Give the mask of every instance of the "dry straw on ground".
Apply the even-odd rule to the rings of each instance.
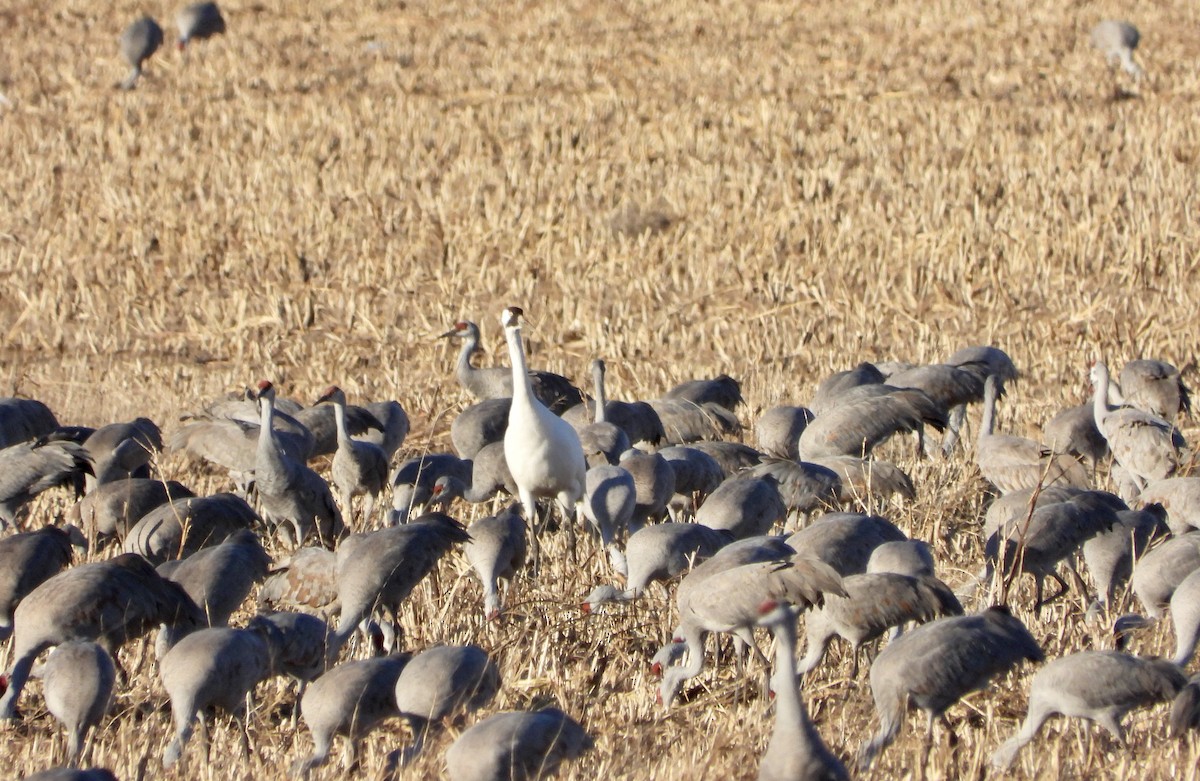
[[[168,22],[174,6],[53,0],[0,8],[0,161],[0,391],[43,398],[66,423],[96,424],[148,414],[171,430],[180,412],[265,376],[305,401],[334,381],[354,398],[400,398],[415,422],[406,451],[448,447],[449,420],[465,399],[450,378],[451,349],[432,338],[464,315],[483,323],[490,361],[506,361],[495,318],[506,303],[526,308],[532,363],[583,380],[591,357],[607,359],[612,398],[654,397],[678,380],[727,372],[743,380],[746,423],[775,403],[805,401],[821,375],[866,359],[936,360],[971,342],[1002,345],[1025,373],[1000,415],[1004,430],[1030,434],[1058,408],[1085,397],[1088,360],[1153,356],[1188,365],[1197,353],[1198,43],[1197,6],[1177,1],[1136,7],[1148,80],[1130,97],[1085,42],[1095,20],[1135,10],[1095,3],[550,3],[227,2],[228,36],[194,46],[187,64],[164,48],[135,92],[120,93],[116,35],[142,10]],[[766,705],[728,663],[699,679],[668,717],[657,712],[645,661],[673,625],[662,588],[637,606],[583,619],[573,605],[606,570],[594,548],[574,567],[557,540],[544,578],[518,584],[508,620],[484,625],[464,560],[453,557],[405,608],[406,645],[475,640],[498,654],[506,683],[497,708],[558,702],[599,737],[596,750],[564,774],[569,778],[719,779],[751,776],[770,726]],[[1134,717],[1127,750],[1084,726],[1054,724],[1014,768],[1018,777],[1195,778],[1197,742],[1167,740],[1162,710]],[[936,541],[944,577],[956,583],[980,561],[983,484],[967,461],[917,463],[899,446],[891,452],[913,473],[921,497],[888,513],[904,529]],[[95,741],[94,758],[126,779],[155,778],[169,722],[160,684],[136,643],[125,657],[135,679]],[[216,721],[206,762],[198,739],[175,778],[274,778],[310,741],[282,724],[290,691],[265,685],[250,727],[257,754],[242,760],[228,723]],[[928,777],[975,779],[1025,708],[1026,671],[950,710],[956,741],[938,730]],[[848,659],[837,657],[804,685],[823,736],[845,758],[867,737],[874,721],[865,679],[847,681]],[[44,766],[61,741],[37,696],[29,697],[23,721],[6,735],[0,771],[10,777]],[[1027,620],[1052,656],[1109,642],[1069,599]],[[924,726],[914,717],[869,778],[899,778],[914,772]],[[378,732],[364,749],[359,777],[374,778],[404,729]],[[163,472],[208,491],[224,479],[169,455]],[[449,734],[438,740],[408,777],[437,772]],[[34,523],[60,513],[68,499],[56,495],[35,505]],[[1137,649],[1161,652],[1169,639],[1162,630]]]

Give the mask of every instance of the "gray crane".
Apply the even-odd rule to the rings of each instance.
[[[948,456],[957,444],[965,416],[967,405],[983,401],[984,379],[978,373],[950,364],[931,364],[911,367],[889,375],[886,383],[896,387],[917,389],[922,391],[941,407],[949,411],[942,452]]]
[[[96,429],[82,443],[88,459],[92,464],[92,474],[84,476],[88,493],[94,490],[97,486],[134,477],[149,477],[149,463],[164,448],[160,428],[150,418],[140,417],[130,422],[109,424]]]
[[[768,534],[777,523],[782,524],[787,516],[788,509],[783,500],[778,483],[772,477],[738,476],[726,480],[708,496],[696,512],[695,522],[719,530],[729,530],[736,539]]]
[[[368,402],[364,408],[382,428],[368,428],[358,433],[352,433],[354,438],[377,445],[383,449],[390,463],[391,459],[404,443],[410,430],[410,420],[402,405],[397,401]]]
[[[1133,52],[1140,42],[1140,34],[1136,27],[1127,21],[1107,19],[1101,21],[1091,30],[1090,37],[1091,45],[1102,53],[1110,66],[1118,65],[1136,81],[1140,81],[1144,75],[1144,71],[1133,59]]]
[[[1139,559],[1153,541],[1166,536],[1168,530],[1164,522],[1161,507],[1149,505],[1143,510],[1120,510],[1116,513],[1118,522],[1111,529],[1101,532],[1085,541],[1082,547],[1084,561],[1097,589],[1097,598],[1101,604],[1107,607],[1112,601],[1116,588],[1127,581],[1131,577],[1134,561]]]
[[[1173,477],[1148,483],[1138,494],[1137,501],[1144,505],[1156,504],[1166,511],[1166,522],[1173,534],[1180,535],[1200,529],[1200,477]]]
[[[1182,450],[1187,447],[1183,437],[1171,423],[1155,415],[1128,407],[1110,408],[1108,401],[1110,380],[1107,366],[1098,361],[1091,369],[1090,375],[1094,388],[1094,413],[1097,427],[1108,443],[1114,459],[1128,474],[1139,491],[1145,487],[1148,482],[1173,477],[1183,462]]]
[[[646,403],[654,410],[662,424],[666,442],[670,444],[679,444],[704,440],[718,440],[726,436],[735,436],[740,433],[741,426],[735,414],[722,406],[711,402],[700,404],[681,398],[665,398],[651,400]]]
[[[868,506],[875,502],[885,502],[895,495],[910,501],[916,497],[915,488],[908,474],[892,463],[875,458],[865,459],[853,456],[834,456],[814,459],[811,464],[833,472],[838,478],[838,488],[835,498],[838,503]]]
[[[472,645],[458,646],[446,645],[429,648],[415,655],[400,674],[395,685],[396,711],[408,720],[414,736],[412,744],[396,757],[402,767],[412,762],[423,750],[431,725],[460,712],[473,712],[489,704],[500,689],[500,674],[495,663],[482,648]]]
[[[493,620],[499,617],[501,606],[498,583],[501,578],[511,581],[524,565],[527,551],[527,541],[525,523],[520,514],[519,502],[497,514],[472,523],[468,530],[470,538],[465,544],[464,551],[470,564],[482,584],[484,593],[484,611],[486,619]]]
[[[841,575],[847,575],[865,572],[869,560],[875,549],[886,542],[903,541],[908,539],[894,524],[879,516],[851,513],[831,513],[816,519],[812,524],[787,537],[787,544],[796,551],[816,558],[826,563]]]
[[[1027,716],[1018,731],[992,755],[991,764],[999,769],[1009,767],[1022,747],[1032,741],[1049,718],[1056,715],[1093,721],[1110,733],[1117,742],[1124,745],[1125,739],[1121,721],[1130,710],[1172,700],[1188,682],[1180,668],[1166,660],[1140,658],[1116,651],[1088,650],[1053,659],[1035,674],[1031,683]]]
[[[594,404],[595,413],[593,422],[577,427],[582,447],[590,465],[594,466],[600,463],[617,464],[622,454],[631,448],[631,441],[625,431],[606,419],[607,399],[604,380],[606,369],[605,364],[600,358],[592,361],[591,369],[593,379],[595,399]]]
[[[259,517],[244,499],[229,493],[218,493],[210,496],[183,498],[159,506],[149,512],[131,528],[124,542],[124,550],[129,553],[138,553],[157,565],[176,556],[186,557],[205,547],[215,545],[237,532],[261,525]]]
[[[42,402],[32,399],[7,397],[0,399],[0,448],[6,448],[13,445],[38,439],[49,434],[59,428],[59,423],[51,410]]]
[[[40,493],[57,486],[75,484],[83,473],[92,470],[86,452],[78,443],[68,440],[41,440],[15,444],[0,450],[0,529],[12,528],[23,515],[27,504]]]
[[[300,703],[308,683],[326,671],[331,631],[327,623],[320,618],[304,613],[281,611],[258,616],[262,620],[271,623],[279,633],[279,643],[273,661],[275,674],[288,676],[297,682],[298,688],[292,718],[292,726],[295,730],[300,711]]]
[[[584,517],[591,523],[601,538],[601,542],[608,554],[613,571],[623,576],[628,574],[627,562],[620,541],[626,532],[635,508],[636,488],[632,475],[623,468],[605,463],[591,468],[586,473],[584,498],[581,506]]]
[[[947,424],[946,410],[922,391],[879,384],[868,384],[847,391],[835,406],[827,407],[804,430],[799,439],[798,450],[802,459],[807,460],[824,457],[845,455],[864,457],[875,447],[899,432],[917,432],[920,436],[926,424],[942,432]]]
[[[1078,456],[1088,463],[1094,476],[1098,466],[1109,454],[1108,444],[1096,426],[1093,404],[1087,403],[1066,408],[1049,420],[1043,428],[1043,439],[1054,452]]]
[[[630,532],[635,533],[651,521],[661,520],[665,514],[669,504],[676,491],[676,472],[661,454],[629,450],[622,454],[619,464],[633,476],[635,485],[635,509],[629,523]]]
[[[1200,674],[1192,676],[1187,683],[1176,696],[1172,704],[1169,720],[1170,731],[1171,737],[1181,737],[1190,729],[1200,728]]]
[[[795,655],[797,645],[795,615],[786,603],[769,600],[759,607],[758,625],[769,628],[776,641],[776,660],[773,674],[776,712],[771,736],[759,767],[758,781],[848,781],[849,775],[844,765],[827,747],[809,717],[798,688]]]
[[[794,517],[800,514],[809,515],[817,511],[837,508],[842,487],[842,482],[838,472],[816,463],[768,458],[761,463],[746,470],[743,474],[749,477],[769,478],[775,483],[788,515]],[[709,498],[716,498],[721,488]],[[703,504],[696,517],[704,512]]]
[[[881,573],[888,572],[916,577],[929,576],[934,575],[934,561],[931,548],[928,543],[921,540],[902,540],[882,543],[873,550],[867,563],[866,573]]]
[[[662,399],[678,399],[688,401],[698,405],[715,404],[731,412],[744,402],[739,381],[723,373],[717,377],[709,379],[698,379],[685,381],[674,386],[663,395]]]
[[[207,39],[216,35],[226,33],[226,23],[216,2],[198,2],[187,5],[176,14],[176,24],[179,31],[178,45],[179,51],[184,51],[191,41]]]
[[[874,364],[863,362],[851,369],[837,372],[822,379],[818,384],[809,405],[809,409],[818,416],[829,410],[834,408],[844,401],[846,393],[852,389],[867,385],[882,384],[886,380],[883,374]]]
[[[554,774],[563,761],[576,758],[593,746],[593,741],[580,724],[557,708],[546,708],[533,712],[506,712],[494,714],[462,733],[446,753],[447,772],[451,781],[528,781],[545,778]]]
[[[1150,549],[1135,565],[1131,579],[1132,590],[1149,616],[1161,617],[1163,607],[1167,605],[1179,584],[1192,572],[1200,567],[1200,532],[1192,532],[1168,540]]]
[[[346,394],[336,386],[329,386],[318,400],[318,404],[325,402],[333,404],[337,434],[337,448],[332,460],[331,475],[341,494],[344,513],[353,518],[352,501],[354,496],[364,496],[363,527],[369,527],[374,516],[374,509],[378,497],[388,483],[389,471],[388,456],[380,446],[370,442],[357,440],[351,437],[346,422]]]
[[[781,405],[765,410],[756,423],[755,431],[758,448],[769,457],[795,460],[799,458],[798,441],[805,428],[814,418],[812,411],[805,407]]]
[[[1181,413],[1191,413],[1190,391],[1182,380],[1179,370],[1165,361],[1143,359],[1130,361],[1123,366],[1118,379],[1121,399],[1121,403],[1143,411],[1174,424]]]
[[[135,554],[123,554],[107,561],[84,564],[63,571],[40,584],[19,604],[15,613],[12,657],[15,661],[8,675],[9,685],[0,700],[0,718],[15,719],[17,703],[35,659],[47,647],[75,640],[95,640],[112,654],[128,639],[139,637],[158,624],[200,626],[204,619],[200,610],[181,587],[159,576],[145,559]]]
[[[389,515],[389,525],[403,523],[415,509],[425,507],[431,499],[433,489],[440,477],[452,476],[464,485],[473,485],[473,462],[449,453],[427,453],[402,462],[391,477],[393,496],[393,510]]]
[[[342,518],[326,481],[302,461],[290,457],[277,443],[273,426],[275,390],[271,382],[264,380],[259,383],[257,395],[261,417],[255,463],[255,483],[264,518],[280,527],[290,526],[293,534],[292,542],[297,547],[314,534],[322,545],[331,547],[347,533]]]
[[[50,655],[41,672],[44,697],[48,710],[63,725],[67,735],[67,753],[69,765],[75,766],[81,757],[85,737],[89,729],[97,726],[111,707],[116,674],[114,662],[108,652],[96,643],[88,641],[74,641],[59,645]]]
[[[473,459],[480,450],[489,444],[503,441],[512,402],[510,397],[485,399],[467,407],[455,417],[451,425],[451,440],[455,451],[462,459]]]
[[[384,720],[398,715],[395,691],[397,681],[412,654],[400,654],[385,657],[346,662],[327,671],[308,686],[300,702],[302,716],[313,737],[314,749],[310,756],[296,760],[291,767],[291,776],[305,778],[310,770],[326,763],[334,735],[343,735],[347,737],[344,765],[347,769],[352,765],[357,752],[357,742]]]
[[[249,743],[245,728],[247,699],[257,684],[275,674],[274,661],[283,645],[282,635],[274,625],[262,619],[254,619],[246,629],[220,627],[201,629],[186,636],[170,649],[160,662],[160,677],[169,697],[175,730],[173,738],[161,755],[163,768],[170,768],[179,760],[192,732],[195,718],[211,707],[218,707],[232,714],[240,722],[243,751],[248,754]]]
[[[992,607],[979,614],[938,619],[923,625],[901,636],[879,653],[871,667],[870,683],[880,725],[876,733],[862,748],[859,755],[859,769],[865,771],[881,751],[893,742],[901,728],[909,704],[925,711],[928,716],[926,755],[934,721],[967,692],[984,687],[990,679],[1013,668],[1025,660],[1041,662],[1044,658],[1041,648],[1022,623],[1002,607]]]
[[[472,356],[480,350],[480,330],[474,322],[457,321],[452,329],[441,335],[441,338],[457,338],[463,341],[455,369],[456,377],[461,386],[477,399],[487,399],[510,398],[514,396],[514,375],[512,370],[506,367],[496,367],[485,369],[476,368],[471,363]],[[532,395],[553,412],[559,414],[586,399],[586,395],[565,377],[550,372],[529,370],[523,364],[521,371],[527,379]]]
[[[170,501],[194,496],[193,492],[178,482],[144,478],[132,478],[101,485],[86,495],[68,510],[67,517],[68,522],[80,528],[86,537],[101,542],[115,540],[119,543],[126,537],[130,528],[152,510]]]
[[[163,30],[155,20],[148,16],[143,16],[126,26],[118,39],[121,55],[131,68],[129,75],[117,85],[120,89],[129,90],[134,88],[143,71],[143,66],[162,45],[164,38]]]
[[[71,562],[73,553],[71,530],[47,525],[38,531],[20,533],[0,538],[0,640],[6,640],[13,632],[13,613],[22,600],[38,586],[67,567]]]
[[[827,594],[823,605],[810,613],[806,620],[806,653],[799,666],[799,673],[805,674],[817,668],[833,636],[840,637],[850,643],[852,651],[852,679],[858,678],[859,652],[862,646],[880,637],[888,630],[912,622],[925,622],[940,616],[962,615],[963,610],[958,600],[946,585],[933,576],[914,577],[891,573],[865,573],[842,577],[845,596]]]

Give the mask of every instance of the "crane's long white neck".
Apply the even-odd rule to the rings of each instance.
[[[804,743],[810,734],[811,724],[797,687],[797,676],[795,656],[797,642],[795,620],[789,610],[786,618],[782,619],[771,628],[776,641],[776,667],[772,682],[776,690],[776,730],[787,728],[794,729],[799,728]]]
[[[594,421],[597,423],[602,423],[606,421],[606,397],[604,383],[604,377],[605,373],[603,363],[599,361],[594,361],[592,365],[592,371],[594,384],[595,404]]]
[[[520,326],[515,325],[505,326],[505,336],[510,356],[513,380],[513,395],[514,401],[519,400],[530,405],[534,399],[528,373],[525,355],[521,338]]]
[[[999,394],[999,381],[995,374],[989,374],[985,380],[984,399],[983,405],[984,407],[979,436],[981,440],[992,435],[994,431],[997,399]]]
[[[352,441],[347,428],[345,403],[339,399],[334,401],[334,414],[336,427],[338,447],[347,446]]]
[[[258,446],[260,449],[268,447],[274,447],[274,433],[273,429],[274,409],[273,399],[269,396],[259,398],[260,414],[260,429]]]
[[[1102,426],[1109,410],[1108,401],[1110,378],[1107,366],[1097,361],[1092,371],[1092,377],[1094,388],[1093,402],[1094,416],[1097,427],[1103,430]]]

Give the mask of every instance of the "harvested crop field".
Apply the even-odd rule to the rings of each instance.
[[[174,7],[22,0],[0,11],[0,320],[0,394],[42,399],[63,423],[93,426],[147,415],[170,437],[184,413],[269,378],[282,394],[310,404],[332,382],[354,402],[399,399],[413,426],[396,460],[450,448],[450,421],[471,399],[453,379],[457,345],[436,338],[461,318],[481,324],[485,366],[509,365],[498,317],[503,306],[522,306],[530,364],[588,386],[591,359],[607,361],[610,399],[654,399],[680,381],[728,373],[742,382],[741,440],[754,445],[754,421],[775,404],[807,404],[821,378],[864,361],[939,362],[964,345],[996,344],[1022,372],[999,407],[998,431],[1036,438],[1055,411],[1090,399],[1089,364],[1153,357],[1173,363],[1194,386],[1199,330],[1200,11],[1195,4],[869,3],[610,2],[223,2],[227,34],[174,51]],[[561,533],[545,537],[540,576],[517,578],[500,621],[484,621],[479,586],[461,552],[448,555],[401,609],[404,647],[473,642],[493,653],[505,684],[485,713],[556,705],[584,723],[597,745],[562,770],[561,778],[714,779],[753,777],[770,735],[774,712],[759,692],[760,664],[739,672],[727,643],[668,713],[657,703],[648,661],[675,627],[673,584],[652,586],[643,600],[581,615],[579,599],[611,573],[599,542],[582,534],[575,562]],[[131,642],[120,655],[129,676],[87,757],[122,778],[254,779],[280,777],[313,743],[289,722],[295,687],[279,677],[259,686],[249,721],[251,756],[241,755],[236,725],[220,715],[168,773],[159,758],[173,730],[150,639]],[[917,497],[869,506],[934,547],[940,577],[956,588],[983,565],[982,515],[992,498],[970,452],[980,413],[971,408],[965,449],[950,458],[917,459],[907,436],[877,452],[911,474]],[[1008,771],[1015,778],[1196,779],[1200,757],[1196,734],[1169,739],[1164,705],[1128,717],[1126,748],[1093,725],[1054,720]],[[1033,664],[950,707],[923,764],[925,717],[912,712],[897,740],[860,779],[996,777],[988,758],[1024,718]],[[849,766],[876,726],[866,668],[853,680],[847,646],[836,646],[801,691],[822,738]],[[1074,592],[1035,614],[1028,577],[1009,601],[1049,657],[1113,645],[1108,621],[1088,622]],[[63,760],[63,738],[33,682],[4,738],[0,775],[17,778]],[[1137,85],[1087,44],[1096,21],[1136,13],[1146,78]],[[115,39],[143,11],[157,16],[169,38],[133,91],[112,88],[126,73]],[[156,457],[157,472],[205,494],[231,489],[227,473],[173,451]],[[365,739],[353,777],[383,778],[386,753],[409,741],[408,727],[394,719]],[[440,731],[402,778],[437,777],[448,746],[480,713]],[[26,526],[61,522],[74,498],[58,488],[34,500]],[[1132,639],[1131,651],[1170,656],[1175,636],[1167,622]],[[343,778],[341,745],[313,778]],[[449,512],[467,523],[493,511],[459,501]],[[1200,437],[1194,416],[1179,420],[1189,442]],[[1111,615],[1138,609],[1123,589]],[[1113,490],[1106,466],[1096,483]]]

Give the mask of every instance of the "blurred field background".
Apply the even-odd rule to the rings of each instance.
[[[505,304],[526,309],[531,363],[585,382],[589,359],[607,359],[610,398],[654,398],[677,381],[727,372],[743,381],[745,425],[774,403],[805,403],[821,376],[865,360],[939,361],[961,345],[991,343],[1008,351],[1024,374],[999,417],[1001,430],[1033,436],[1056,409],[1086,398],[1089,361],[1155,357],[1176,363],[1195,386],[1200,136],[1200,10],[1194,3],[849,2],[223,2],[229,34],[194,46],[186,62],[165,46],[133,93],[111,88],[125,73],[115,38],[141,11],[153,14],[172,37],[175,6],[20,0],[1,9],[0,124],[0,392],[43,399],[63,422],[96,425],[147,414],[170,433],[182,412],[264,378],[304,402],[335,382],[355,401],[399,398],[414,421],[404,454],[449,447],[449,420],[467,399],[451,378],[455,347],[434,339],[460,316],[482,324],[490,363],[508,363],[496,318]],[[772,723],[766,705],[727,661],[667,717],[660,716],[645,662],[673,626],[665,589],[631,608],[582,619],[576,602],[607,570],[594,553],[579,570],[562,562],[537,583],[518,583],[513,619],[485,626],[465,560],[454,556],[406,608],[406,642],[418,648],[437,641],[477,641],[499,655],[507,685],[495,708],[558,703],[599,736],[596,750],[563,773],[566,778],[710,779],[752,776]],[[1091,728],[1053,723],[1015,765],[1018,778],[1196,778],[1197,742],[1167,740],[1162,710],[1133,716],[1128,751]],[[968,457],[921,464],[906,447],[887,451],[915,477],[919,500],[887,511],[903,529],[937,542],[941,576],[953,585],[980,560],[984,485]],[[169,720],[160,683],[135,643],[127,653],[136,679],[96,742],[94,758],[125,779],[157,777]],[[950,710],[958,743],[938,729],[929,778],[985,778],[987,757],[1024,714],[1029,670]],[[207,763],[197,740],[173,778],[274,778],[310,741],[279,722],[292,693],[276,682],[260,689],[255,758],[240,758],[234,732],[218,720]],[[868,689],[839,655],[805,684],[805,696],[826,742],[847,759],[875,727]],[[45,767],[61,736],[35,696],[28,697],[25,722],[6,735],[0,770],[9,777]],[[1130,18],[1140,29],[1147,80],[1135,89],[1087,45],[1087,30],[1103,17]],[[1108,644],[1103,629],[1083,624],[1078,600],[1063,600],[1036,620],[1018,608],[1050,655]],[[915,775],[924,721],[914,716],[868,778]],[[160,469],[203,492],[225,488],[225,478],[168,453]],[[398,724],[367,741],[359,777],[377,778],[384,754],[407,739]],[[419,779],[440,771],[445,735],[407,775]],[[62,512],[70,498],[58,493],[35,504],[34,523]],[[1165,651],[1169,629],[1135,649]]]

